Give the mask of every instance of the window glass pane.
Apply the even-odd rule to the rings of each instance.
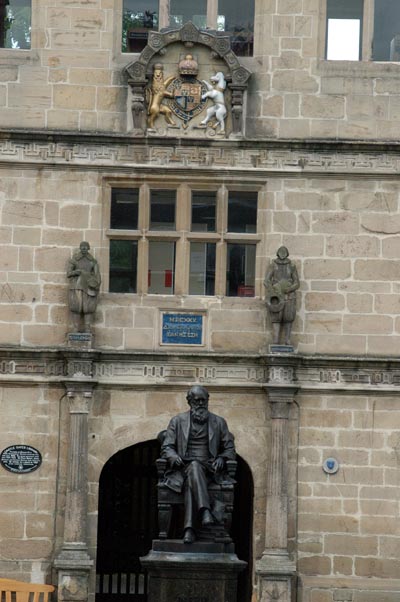
[[[137,229],[138,225],[138,213],[139,193],[139,189],[121,189],[115,188],[112,189],[111,210],[111,214],[110,225],[111,229]]]
[[[228,203],[228,232],[236,232],[255,233],[256,231],[257,215],[257,192],[229,192]]]
[[[216,214],[216,196],[215,192],[206,192],[194,191],[192,194],[192,210],[191,231],[196,232],[200,231],[209,232],[215,232]]]
[[[253,56],[254,21],[254,13],[255,11],[254,0],[248,0],[244,2],[241,0],[219,0],[218,5],[217,30],[227,32],[231,37],[231,42],[232,50],[239,56]]]
[[[31,48],[31,0],[0,0],[0,48],[27,49]]]
[[[361,52],[362,25],[363,13],[363,0],[328,0],[327,7],[327,25],[326,58],[329,60],[360,60]]]
[[[174,27],[179,27],[191,20],[197,28],[201,29],[205,29],[207,25],[207,0],[170,0],[170,25]]]
[[[329,19],[328,23],[327,44],[327,60],[347,60],[358,61],[360,58],[360,20],[333,19]]]
[[[400,61],[400,29],[399,25],[400,19],[400,4],[399,0],[378,0],[375,2],[374,23],[373,60],[378,61]]]
[[[150,230],[175,230],[175,214],[176,192],[173,190],[153,190],[151,193],[150,224]]]
[[[109,285],[109,292],[136,293],[137,271],[137,241],[125,240],[110,240],[110,262]]]
[[[256,245],[252,244],[238,244],[228,244],[227,249],[227,275],[226,292],[227,296],[254,296],[255,276],[255,267]]]
[[[123,0],[122,47],[122,52],[132,52],[137,53],[142,51],[147,44],[148,32],[153,29],[158,30],[159,4],[159,0]]]
[[[175,251],[175,242],[153,241],[149,241],[149,260],[148,283],[148,292],[155,294],[174,294]]]
[[[189,294],[194,295],[214,295],[215,291],[215,269],[216,247],[216,243],[203,243],[191,243],[190,248],[190,265],[189,288]]]

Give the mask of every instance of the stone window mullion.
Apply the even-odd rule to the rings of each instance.
[[[207,7],[207,27],[212,29],[216,29],[217,27],[218,5],[218,0],[208,0]]]

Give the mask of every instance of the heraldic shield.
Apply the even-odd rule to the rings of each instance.
[[[202,95],[206,93],[207,89],[204,83],[194,77],[186,77],[185,78],[179,77],[174,78],[167,88],[171,95],[166,102],[173,113],[184,122],[184,127],[194,117],[203,111],[208,99],[202,99]]]

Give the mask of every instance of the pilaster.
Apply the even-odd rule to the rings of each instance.
[[[67,472],[67,484],[63,544],[60,552],[54,562],[54,566],[58,571],[58,599],[63,602],[71,601],[78,602],[86,602],[88,595],[88,589],[89,575],[93,562],[88,553],[87,539],[88,457],[88,418],[93,392],[96,382],[89,378],[82,378],[78,377],[63,382],[67,392],[66,396],[69,406],[69,452]]]
[[[272,368],[270,381],[265,387],[270,408],[271,426],[270,451],[267,471],[267,496],[265,542],[265,549],[261,558],[256,564],[256,573],[258,578],[259,596],[259,601],[279,600],[281,602],[292,602],[294,576],[296,572],[296,562],[289,552],[288,547],[288,457],[289,423],[290,408],[294,400],[298,388],[293,382],[293,370],[284,368]]]

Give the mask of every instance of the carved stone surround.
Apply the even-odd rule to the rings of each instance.
[[[265,174],[280,173],[335,175],[346,173],[353,175],[392,177],[400,172],[400,145],[341,142],[251,140],[253,141],[209,140],[192,141],[182,139],[178,141],[152,138],[151,144],[144,144],[125,136],[80,135],[37,132],[0,132],[0,162],[4,165],[19,165],[43,166],[47,169],[81,167],[95,171],[128,170],[130,174],[133,167],[142,170],[160,168],[177,171],[195,168],[202,172],[216,173],[221,169],[239,174],[246,171],[253,178],[265,177]]]
[[[133,122],[133,136],[144,136],[147,130],[146,119],[146,86],[151,78],[151,70],[150,66],[155,60],[161,61],[169,45],[180,44],[184,48],[189,49],[201,47],[208,49],[211,60],[220,59],[227,71],[226,76],[231,93],[231,105],[230,110],[232,118],[232,134],[241,136],[243,132],[243,116],[244,92],[246,91],[251,72],[242,65],[231,48],[229,35],[218,35],[216,31],[206,30],[199,30],[193,23],[189,22],[179,29],[168,28],[159,32],[150,31],[147,44],[138,58],[125,68],[132,94],[131,106]]]
[[[78,379],[93,380],[103,387],[133,387],[186,386],[190,383],[203,383],[210,387],[261,389],[268,384],[295,384],[301,391],[365,393],[369,392],[397,393],[400,386],[400,359],[324,357],[295,355],[291,356],[280,355],[252,356],[230,355],[160,354],[93,352],[73,352],[69,350],[50,351],[30,350],[13,350],[2,348],[0,352],[0,383],[25,383],[29,385],[49,383],[55,385],[65,380]]]

